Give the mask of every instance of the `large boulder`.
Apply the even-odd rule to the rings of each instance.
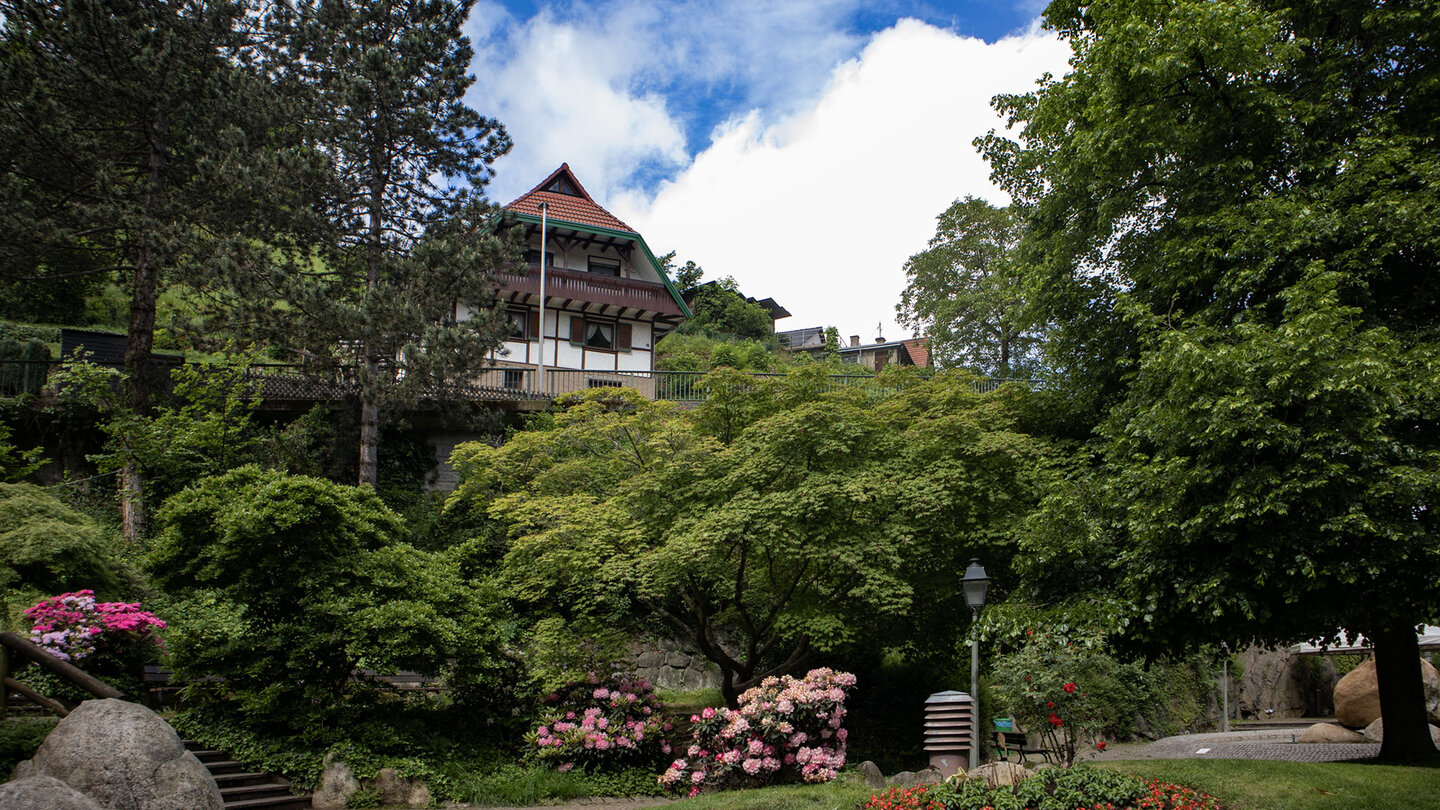
[[[39,748],[32,759],[17,765],[14,777],[50,776],[62,781],[109,810],[221,810],[223,803],[215,780],[194,755],[187,751],[175,731],[153,711],[139,704],[115,699],[87,700],[58,723]]]
[[[1017,784],[1032,775],[1032,771],[1017,763],[1003,762],[991,762],[973,769],[969,774],[967,778],[981,780],[989,787],[1011,786]]]
[[[374,786],[380,797],[381,803],[386,806],[402,806],[414,808],[430,807],[432,797],[428,786],[424,781],[417,779],[412,781],[404,777],[394,768],[381,768],[377,775]]]
[[[884,789],[887,785],[887,781],[880,768],[872,761],[867,760],[860,763],[857,767],[857,771],[865,784],[872,789]]]
[[[1334,698],[1336,718],[1342,725],[1356,729],[1364,729],[1381,716],[1378,686],[1373,658],[1367,660],[1343,677],[1335,687]],[[1422,659],[1420,661],[1427,713],[1431,722],[1440,722],[1440,674],[1433,665]]]
[[[1365,735],[1335,723],[1317,723],[1307,728],[1296,742],[1306,744],[1322,744],[1363,743],[1369,742]]]
[[[332,754],[327,754],[322,763],[322,773],[312,794],[311,805],[316,810],[342,810],[346,807],[349,796],[359,791],[361,787],[359,780],[355,777],[350,767]]]
[[[1383,719],[1377,719],[1367,726],[1361,735],[1365,742],[1379,743],[1383,743],[1384,732],[1383,727]],[[1430,737],[1435,745],[1440,749],[1440,728],[1432,724],[1429,727]]]
[[[42,775],[18,779],[0,785],[0,808],[7,810],[105,810],[88,797],[56,778]]]

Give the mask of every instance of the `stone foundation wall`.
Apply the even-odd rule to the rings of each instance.
[[[650,681],[656,686],[676,690],[717,689],[721,687],[722,679],[719,669],[705,657],[687,650],[681,642],[674,640],[657,641],[653,640],[636,641],[631,646],[632,662],[637,675]]]
[[[1246,719],[1280,719],[1310,716],[1327,716],[1333,712],[1333,690],[1338,679],[1332,662],[1327,658],[1305,655],[1300,655],[1287,648],[1271,649],[1252,647],[1243,651],[1238,657],[1244,673],[1233,686],[1232,699],[1237,704],[1239,717]]]

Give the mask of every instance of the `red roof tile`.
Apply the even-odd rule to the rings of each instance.
[[[585,190],[565,162],[557,170],[531,190],[505,206],[505,210],[540,217],[540,202],[548,203],[548,216],[549,220],[635,233],[637,232],[596,203]],[[562,174],[581,196],[543,190],[554,182]]]
[[[902,341],[915,366],[920,367],[928,367],[930,364],[930,358],[927,339],[907,339]]]

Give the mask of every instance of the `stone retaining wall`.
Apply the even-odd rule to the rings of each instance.
[[[719,669],[705,657],[687,650],[681,642],[674,640],[657,641],[653,640],[643,640],[631,644],[632,662],[637,675],[651,681],[655,686],[678,690],[717,689],[721,687],[722,679]]]

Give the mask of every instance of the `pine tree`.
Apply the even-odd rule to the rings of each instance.
[[[443,397],[448,385],[484,365],[506,327],[496,307],[491,274],[502,262],[517,257],[499,233],[497,212],[479,193],[492,174],[491,163],[510,149],[504,127],[467,106],[463,97],[475,78],[466,72],[474,51],[461,31],[472,2],[350,2],[323,0],[296,5],[292,28],[294,61],[304,66],[312,110],[306,133],[331,163],[331,176],[314,203],[328,226],[316,233],[312,260],[278,283],[287,305],[254,322],[316,362],[354,368],[361,401],[360,484],[376,482],[381,412],[427,398]]]
[[[219,278],[247,273],[268,257],[259,223],[284,205],[279,185],[303,174],[297,162],[303,151],[279,149],[263,141],[284,129],[275,125],[272,87],[254,35],[264,19],[257,5],[195,0],[0,0],[0,166],[0,277],[12,284],[61,284],[87,275],[117,280],[130,296],[126,361],[131,406],[144,411],[156,380],[151,368],[158,294],[179,281],[202,293],[220,289]],[[145,525],[137,471],[128,469],[121,475],[127,537],[136,537]]]

